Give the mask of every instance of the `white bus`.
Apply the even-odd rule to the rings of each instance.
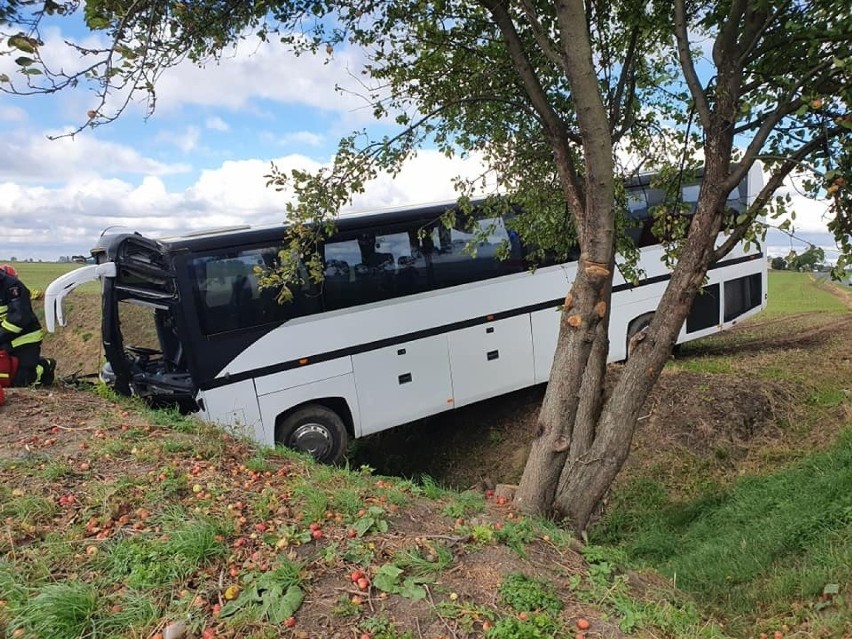
[[[275,265],[285,227],[225,229],[170,239],[154,239],[136,234],[106,235],[92,251],[96,263],[65,274],[47,288],[45,300],[47,330],[64,323],[61,301],[77,285],[100,278],[102,285],[102,339],[107,362],[101,376],[120,393],[141,396],[157,404],[172,403],[223,426],[242,430],[262,444],[281,444],[309,453],[322,462],[341,461],[350,440],[548,380],[557,339],[561,306],[576,272],[576,262],[541,264],[532,273],[525,262],[525,249],[500,217],[478,220],[488,237],[479,237],[475,257],[464,248],[474,237],[468,226],[446,229],[438,219],[452,203],[339,218],[335,233],[322,247],[325,270],[323,284],[300,287],[289,304],[276,303],[276,291],[258,288],[254,267]],[[650,232],[649,208],[661,202],[664,194],[649,187],[649,178],[639,178],[628,186],[631,214],[637,221],[634,238],[640,249],[644,279],[634,285],[615,275],[610,328],[610,361],[625,360],[629,338],[650,321],[671,274],[662,261],[663,250]],[[706,283],[678,337],[678,343],[716,333],[766,307],[766,262],[759,247],[747,253],[740,246],[723,260],[711,266]],[[159,348],[150,349],[125,343],[121,320],[133,304],[147,308],[156,326]],[[741,210],[761,178],[758,168],[730,196],[729,205]],[[683,190],[685,202],[697,200],[697,184]],[[508,259],[498,259],[501,245],[508,248]]]

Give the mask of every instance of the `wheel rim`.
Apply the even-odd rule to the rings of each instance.
[[[322,459],[329,453],[333,446],[333,441],[330,431],[324,426],[317,423],[306,423],[299,426],[293,433],[290,439],[290,447],[302,452],[308,453],[317,459]]]

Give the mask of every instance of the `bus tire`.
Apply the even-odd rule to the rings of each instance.
[[[349,437],[344,423],[338,414],[329,408],[316,404],[309,404],[298,409],[284,418],[276,430],[276,442],[297,451],[309,454],[320,463],[336,464],[342,461],[347,450]]]
[[[643,340],[655,313],[647,313],[636,318],[629,324],[626,342],[626,351],[627,355],[625,359],[629,359],[632,352],[636,345]]]

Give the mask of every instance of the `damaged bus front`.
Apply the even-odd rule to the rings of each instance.
[[[182,331],[179,293],[175,274],[174,255],[169,253],[160,242],[134,234],[103,236],[91,253],[97,263],[76,269],[52,282],[45,292],[45,317],[47,329],[52,332],[57,325],[64,326],[63,300],[71,291],[86,283],[100,280],[102,288],[102,339],[106,362],[100,372],[101,379],[121,394],[139,396],[156,406],[176,406],[186,413],[197,410],[195,398],[196,392],[180,337]]]

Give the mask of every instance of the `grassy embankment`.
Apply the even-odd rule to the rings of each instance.
[[[852,631],[852,406],[849,333],[832,335],[832,327],[843,323],[851,312],[841,297],[829,293],[830,282],[817,282],[808,274],[771,272],[768,311],[739,330],[687,346],[685,360],[672,363],[670,369],[709,373],[720,384],[776,383],[793,395],[798,406],[779,427],[780,436],[751,455],[746,464],[732,466],[728,476],[711,471],[704,459],[687,463],[673,475],[670,467],[650,467],[632,477],[613,497],[607,514],[592,534],[594,542],[619,546],[633,563],[656,568],[720,618],[728,619],[727,627],[742,636],[756,635],[754,628],[793,627],[798,636],[848,637]],[[809,339],[825,339],[824,360],[804,360],[796,338]],[[784,350],[770,359],[759,352],[762,340]],[[714,383],[708,383],[711,402]],[[739,476],[747,466],[748,476]]]
[[[93,415],[105,432],[92,438],[84,455],[47,460],[38,454],[0,463],[0,514],[5,518],[8,541],[0,542],[1,629],[37,637],[39,623],[52,623],[51,636],[147,636],[169,619],[184,618],[197,633],[206,628],[222,636],[291,636],[272,620],[269,604],[289,611],[296,600],[298,626],[310,636],[324,636],[310,625],[314,616],[299,597],[257,588],[262,561],[315,603],[323,583],[338,595],[333,626],[392,639],[421,631],[402,624],[408,610],[391,606],[404,584],[398,576],[355,605],[340,586],[353,566],[375,578],[380,574],[414,575],[412,563],[430,556],[429,583],[436,598],[430,613],[460,636],[505,638],[565,636],[572,627],[563,614],[546,611],[553,602],[540,591],[508,578],[498,584],[500,597],[454,599],[438,585],[461,571],[462,559],[497,542],[530,552],[544,532],[565,559],[569,546],[554,530],[487,517],[482,501],[405,482],[381,482],[362,475],[319,469],[246,448],[238,455],[208,430],[189,440],[186,423],[169,416],[154,416],[156,429],[136,423],[114,432],[115,416]],[[687,356],[668,368],[717,376],[720,383],[759,381],[781,385],[798,406],[780,426],[781,439],[758,450],[745,465],[729,464],[730,474],[707,472],[706,460],[673,474],[657,466],[636,473],[612,496],[606,517],[592,533],[593,546],[584,551],[588,572],[570,577],[563,599],[597,606],[602,619],[589,636],[608,636],[603,618],[643,636],[686,637],[751,636],[776,630],[800,637],[847,636],[852,616],[852,441],[850,411],[849,345],[827,337],[827,356],[819,361],[802,360],[794,338],[780,357],[760,361],[760,341],[783,331],[794,337],[829,326],[850,311],[807,274],[771,273],[769,311],[747,327],[685,348]],[[726,627],[704,624],[689,604],[649,601],[628,590],[613,567],[613,559],[658,568]],[[421,498],[438,498],[432,521],[450,518],[424,548],[423,539],[388,556],[389,539],[379,529],[389,520],[392,534],[396,525],[389,507],[422,510]],[[35,288],[56,276],[48,265],[20,265],[22,277]],[[537,634],[523,634],[517,617],[539,605]],[[271,491],[256,474],[266,469],[291,469]],[[324,526],[326,544],[309,542],[308,522],[324,519],[333,516]],[[222,617],[215,606],[228,603],[229,586],[242,611]],[[356,526],[367,531],[350,541],[348,530]],[[712,401],[713,383],[700,390]],[[257,524],[272,528],[269,534],[257,534]],[[74,506],[57,501],[71,494]],[[373,517],[364,508],[381,508]],[[446,541],[466,535],[467,542]]]

